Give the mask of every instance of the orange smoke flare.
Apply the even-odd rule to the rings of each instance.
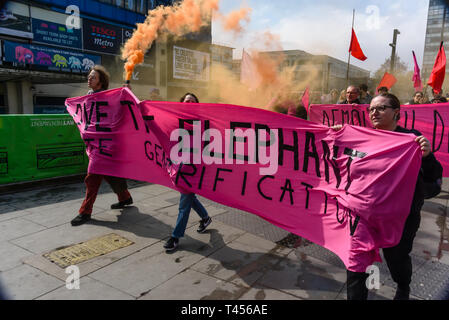
[[[133,33],[132,37],[127,41],[122,49],[122,59],[126,60],[125,67],[125,79],[129,80],[136,65],[142,63],[144,54],[151,47],[153,42],[159,37],[169,35],[182,36],[189,33],[200,31],[201,27],[209,25],[213,14],[218,12],[220,0],[184,0],[174,5],[165,7],[160,6],[148,12],[146,19],[143,23],[137,24],[137,28]],[[225,25],[225,30],[233,30],[240,33],[242,30],[240,23],[241,19],[249,20],[248,15],[251,9],[241,9],[236,12],[231,12],[228,17],[221,17],[222,21]]]
[[[140,50],[135,50],[131,56],[129,56],[127,61],[125,64],[125,70],[126,74],[125,78],[126,80],[130,80],[132,76],[133,71],[136,65],[142,63],[144,60],[144,53]]]

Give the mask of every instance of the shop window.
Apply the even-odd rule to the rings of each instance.
[[[65,106],[65,101],[67,97],[57,97],[41,96],[37,96],[35,97],[34,108],[34,114],[59,114],[68,113]]]

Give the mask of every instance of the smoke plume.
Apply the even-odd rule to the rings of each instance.
[[[172,6],[161,6],[149,11],[145,21],[142,23],[137,24],[137,28],[133,33],[132,37],[126,42],[122,50],[122,59],[126,60],[125,67],[125,79],[130,80],[135,66],[143,62],[145,52],[150,48],[154,41],[160,37],[164,37],[168,35],[180,36],[200,31],[201,27],[209,25],[214,14],[219,12],[219,0],[184,0]],[[226,30],[233,30],[237,32],[241,32],[242,28],[240,24],[242,20],[249,21],[249,14],[251,10],[248,8],[243,8],[235,12],[232,12],[227,16],[216,15],[225,25]]]

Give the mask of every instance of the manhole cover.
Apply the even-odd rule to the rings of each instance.
[[[75,265],[101,255],[103,255],[135,243],[114,233],[112,233],[101,237],[89,240],[85,242],[74,245],[50,252],[43,255],[46,259],[51,261],[60,267],[65,268],[71,265]]]

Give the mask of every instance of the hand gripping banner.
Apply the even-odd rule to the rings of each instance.
[[[409,129],[415,129],[422,133],[430,142],[432,147],[432,151],[437,159],[443,167],[443,177],[449,177],[449,103],[442,103],[438,104],[416,105],[401,105],[400,119],[398,123],[400,126]],[[348,124],[372,128],[372,126],[367,109],[368,105],[355,105],[342,104],[338,105],[312,105],[309,115],[310,121],[329,126],[340,124]]]
[[[378,249],[395,245],[399,242],[406,217],[409,212],[421,160],[421,153],[413,135],[379,131],[350,125],[337,132],[323,125],[260,109],[231,105],[146,101],[140,102],[128,88],[119,88],[81,97],[66,99],[66,106],[75,121],[86,144],[90,161],[88,170],[93,173],[116,176],[160,184],[184,193],[192,192],[222,204],[255,214],[275,225],[303,237],[336,253],[349,270],[363,272],[375,261],[380,261]]]

